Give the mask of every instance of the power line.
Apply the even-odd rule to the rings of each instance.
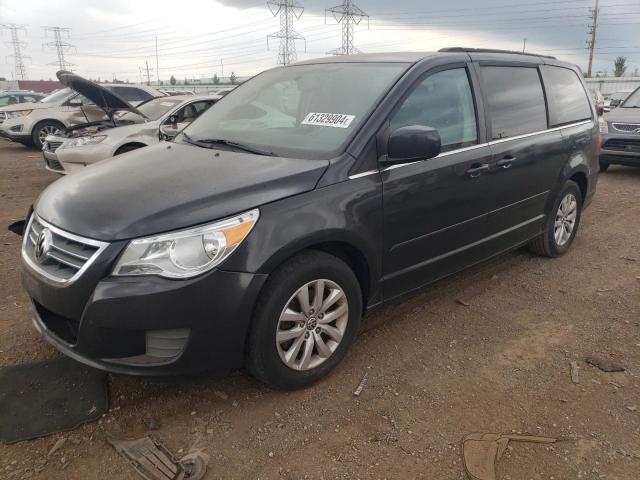
[[[22,48],[26,47],[26,43],[19,40],[19,31],[23,31],[26,36],[26,25],[21,25],[10,23],[0,25],[1,28],[9,30],[11,34],[11,41],[7,44],[13,48],[13,55],[9,56],[14,58],[15,78],[21,80],[25,80],[27,77],[26,69],[24,64],[24,60],[30,57],[24,57],[22,54]]]
[[[267,46],[270,38],[278,38],[279,42],[278,65],[289,65],[297,60],[296,43],[297,40],[302,40],[306,42],[304,38],[294,30],[293,25],[294,19],[300,19],[305,9],[294,0],[271,0],[266,3],[269,9],[274,17],[279,15],[280,19],[280,31],[267,36]]]
[[[65,56],[65,52],[74,47],[73,45],[67,42],[62,39],[63,34],[69,37],[70,30],[69,28],[53,26],[44,26],[45,36],[47,32],[52,32],[54,36],[54,41],[46,43],[43,46],[56,49],[58,59],[57,63],[60,70],[67,70],[67,66],[73,66],[74,64],[66,61]],[[51,63],[55,65],[56,61]]]
[[[342,46],[327,53],[335,55],[347,55],[361,52],[354,45],[355,26],[361,23],[366,17],[367,21],[367,29],[369,24],[369,16],[364,11],[354,4],[352,0],[344,0],[342,4],[325,10],[325,24],[327,13],[331,13],[337,23],[342,23]]]
[[[587,45],[589,51],[589,55],[587,77],[591,77],[592,74],[593,56],[596,43],[596,38],[598,23],[599,4],[599,0],[595,0],[595,6],[592,12],[592,24],[589,28],[588,35],[589,33],[589,39]]]

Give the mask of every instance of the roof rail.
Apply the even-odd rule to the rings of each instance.
[[[551,59],[556,59],[556,57],[545,55],[541,55],[533,53],[528,53],[524,52],[507,50],[495,49],[476,48],[458,47],[449,47],[445,48],[441,48],[438,52],[463,52],[486,53],[501,53],[522,55],[533,56]]]

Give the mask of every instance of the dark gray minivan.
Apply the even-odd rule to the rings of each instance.
[[[595,113],[577,67],[546,57],[497,51],[454,48],[434,53],[392,53],[324,58],[264,72],[232,91],[173,140],[101,162],[55,182],[40,195],[30,215],[23,245],[23,283],[33,302],[35,328],[62,352],[88,365],[123,374],[162,375],[245,367],[268,385],[294,389],[319,379],[344,358],[366,312],[404,294],[494,256],[528,244],[534,252],[553,258],[567,252],[576,234],[582,210],[592,201],[598,175],[599,131]]]

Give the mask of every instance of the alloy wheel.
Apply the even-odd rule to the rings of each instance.
[[[51,125],[46,125],[40,129],[38,134],[39,138],[41,144],[44,144],[45,140],[48,135],[58,135],[61,131],[58,127]]]
[[[576,224],[578,203],[573,193],[567,193],[559,205],[554,225],[554,236],[556,244],[560,247],[564,246],[570,239]]]
[[[276,336],[276,344],[279,355],[284,364],[291,369],[301,371],[313,369],[327,360],[336,350],[341,342],[346,330],[349,316],[349,308],[346,295],[341,287],[334,282],[326,279],[318,279],[305,284],[292,295],[282,311],[278,322]]]

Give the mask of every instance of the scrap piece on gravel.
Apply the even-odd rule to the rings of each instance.
[[[537,443],[554,443],[558,440],[554,438],[536,436],[520,435],[507,435],[487,433],[474,433],[465,436],[462,442],[463,458],[465,471],[471,480],[496,480],[496,463],[502,457],[510,441]]]
[[[367,383],[368,379],[368,373],[365,373],[357,387],[353,392],[353,396],[359,397],[361,394]]]
[[[625,367],[620,364],[603,357],[597,356],[590,356],[585,358],[585,362],[596,367],[605,372],[621,372],[625,371]]]
[[[579,376],[579,367],[577,362],[576,361],[572,361],[570,362],[571,372],[571,379],[574,384],[578,384],[580,383]]]
[[[186,478],[184,468],[174,457],[169,450],[160,443],[156,438],[151,435],[133,440],[119,440],[107,434],[107,440],[121,456],[123,456],[136,470],[141,476],[147,480],[182,480]]]
[[[0,441],[7,443],[13,443],[73,429],[85,423],[98,420],[108,409],[108,378],[105,373],[83,365],[67,357],[61,357],[56,359],[42,362],[4,367],[0,368]]]
[[[185,480],[199,480],[203,479],[206,473],[209,460],[209,455],[199,450],[188,454],[181,458],[180,463],[183,467],[185,471]]]
[[[17,235],[22,236],[23,236],[24,231],[26,223],[26,219],[22,219],[15,222],[14,222],[8,226],[8,230]]]

